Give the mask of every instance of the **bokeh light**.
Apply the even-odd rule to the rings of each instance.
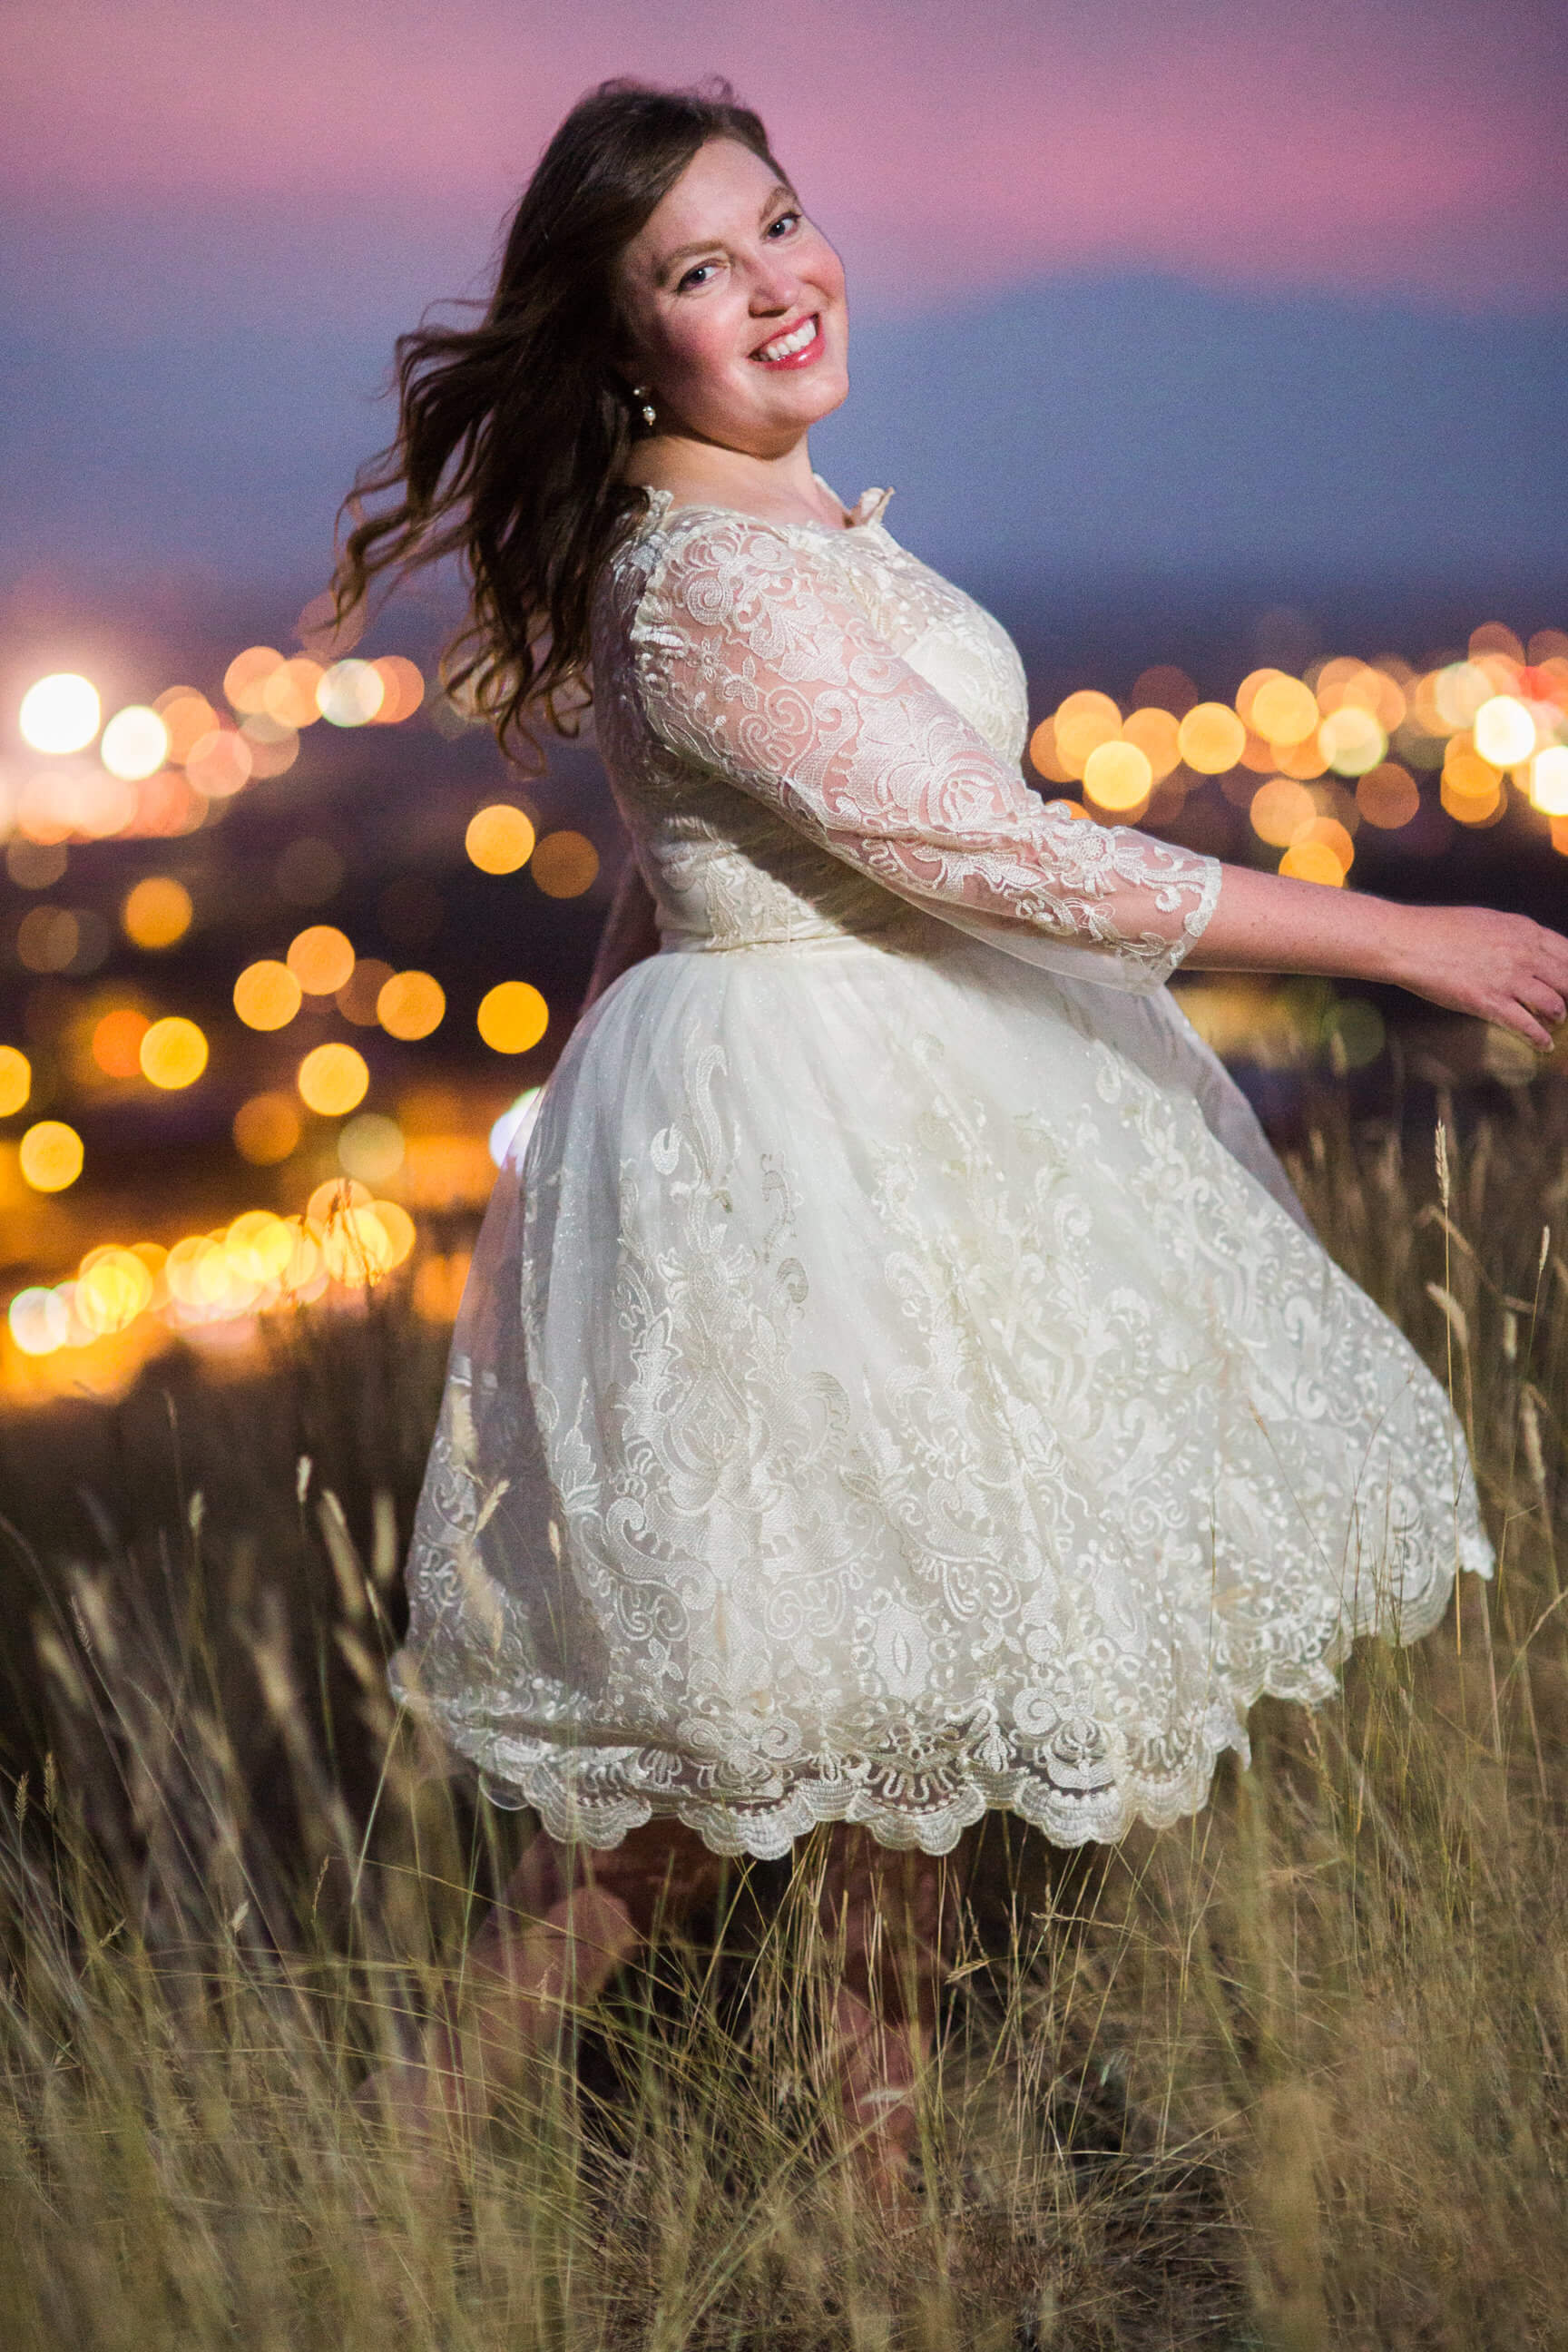
[[[1528,762],[1537,748],[1535,720],[1524,704],[1510,695],[1490,697],[1478,710],[1473,724],[1474,750],[1495,768],[1503,769]]]
[[[1270,744],[1294,745],[1307,740],[1319,725],[1320,714],[1315,696],[1302,681],[1278,672],[1263,682],[1252,698],[1250,712],[1246,714],[1247,724]]]
[[[15,1046],[0,1045],[0,1117],[9,1117],[24,1108],[30,1097],[32,1084],[31,1064],[26,1055]]]
[[[1397,761],[1384,761],[1365,772],[1356,782],[1355,803],[1366,821],[1379,829],[1394,830],[1413,821],[1420,808],[1420,793],[1414,777]]]
[[[26,1355],[39,1357],[53,1353],[66,1345],[69,1335],[69,1313],[66,1301],[53,1289],[33,1286],[17,1292],[10,1303],[7,1318],[10,1334],[17,1348]]]
[[[18,1166],[25,1182],[37,1192],[53,1193],[68,1188],[80,1175],[84,1162],[84,1149],[80,1136],[67,1123],[52,1119],[37,1122],[25,1130],[18,1146]]]
[[[68,866],[68,853],[63,842],[39,843],[17,834],[5,845],[5,862],[8,878],[21,888],[31,890],[50,888],[64,877]]]
[[[162,719],[168,736],[168,760],[183,766],[195,745],[218,729],[218,715],[207,698],[195,688],[177,685],[155,698],[152,708]]]
[[[117,1080],[133,1080],[141,1072],[141,1046],[151,1024],[148,1016],[132,1007],[120,1006],[106,1013],[95,1023],[90,1034],[90,1051],[93,1062],[105,1076]]]
[[[1086,798],[1107,811],[1123,814],[1145,807],[1154,782],[1149,757],[1133,743],[1113,739],[1097,745],[1084,764],[1083,783]]]
[[[79,964],[84,923],[79,912],[46,904],[30,908],[17,928],[15,950],[25,968],[38,974],[68,971]]]
[[[1248,811],[1249,822],[1258,838],[1275,847],[1288,848],[1296,836],[1314,821],[1319,812],[1311,793],[1302,782],[1279,776],[1258,787],[1251,796]]]
[[[403,1131],[395,1120],[377,1113],[362,1113],[348,1120],[338,1137],[338,1160],[346,1174],[372,1187],[387,1182],[403,1165],[406,1148]]]
[[[1359,704],[1346,701],[1324,717],[1318,730],[1318,742],[1329,767],[1343,777],[1359,777],[1384,761],[1388,748],[1387,736],[1377,716]]]
[[[279,650],[268,646],[252,646],[233,657],[225,673],[222,688],[232,708],[243,717],[262,714],[266,709],[266,682],[281,665],[284,657]]]
[[[549,897],[562,898],[579,896],[591,887],[599,872],[598,852],[585,835],[574,831],[562,830],[546,835],[536,845],[530,869],[535,885]]]
[[[1568,817],[1568,746],[1555,745],[1540,751],[1531,762],[1530,780],[1530,796],[1533,805],[1552,818]]]
[[[80,1263],[71,1300],[77,1315],[91,1332],[104,1337],[124,1329],[152,1303],[154,1287],[153,1276],[144,1261],[130,1249],[109,1244],[90,1251]]]
[[[1308,838],[1295,843],[1286,849],[1279,865],[1279,873],[1293,878],[1342,887],[1345,879],[1345,869],[1329,843]]]
[[[268,1167],[289,1158],[300,1140],[301,1124],[297,1108],[288,1097],[277,1092],[264,1092],[247,1099],[236,1113],[232,1129],[235,1145],[241,1157],[253,1165]]]
[[[325,672],[323,666],[305,655],[280,663],[267,675],[262,689],[262,708],[274,719],[298,731],[316,722],[321,715],[317,694]]]
[[[1238,763],[1247,741],[1247,730],[1238,716],[1229,706],[1216,702],[1201,702],[1194,705],[1181,720],[1178,732],[1178,745],[1183,761],[1200,774],[1221,774]]]
[[[199,1024],[184,1016],[169,1015],[152,1023],[140,1040],[139,1059],[142,1072],[151,1084],[163,1091],[179,1091],[195,1083],[206,1069],[209,1055],[207,1040]]]
[[[383,701],[374,716],[374,723],[384,724],[395,723],[413,717],[422,706],[425,693],[425,682],[422,673],[413,661],[399,656],[380,656],[373,665],[383,682]]]
[[[219,726],[200,737],[191,747],[185,763],[188,780],[209,798],[226,799],[238,793],[250,779],[255,759],[249,740],[236,729]]]
[[[142,781],[162,767],[168,756],[169,735],[163,718],[149,707],[132,704],[116,713],[104,729],[99,752],[105,768],[115,777],[131,782]]]
[[[233,1004],[241,1022],[256,1031],[268,1032],[284,1028],[299,1011],[303,997],[300,983],[292,970],[276,960],[260,960],[247,967],[237,977],[233,991]]]
[[[307,995],[332,995],[348,982],[354,970],[355,955],[351,942],[342,931],[329,925],[314,925],[300,932],[290,943],[286,958],[288,968]]]
[[[393,967],[382,960],[374,958],[358,958],[348,981],[336,992],[334,1001],[342,1014],[356,1026],[375,1026],[379,1018],[378,1006],[381,992],[394,975]]]
[[[238,731],[240,739],[248,750],[251,779],[266,779],[287,772],[298,760],[300,745],[299,732],[263,711],[242,719]]]
[[[17,720],[24,740],[36,751],[51,754],[68,754],[84,749],[99,732],[101,705],[97,690],[86,677],[72,672],[53,673],[37,680],[23,696]]]
[[[548,1005],[538,989],[527,982],[513,981],[498,984],[488,992],[479,1005],[476,1024],[485,1044],[500,1054],[514,1055],[527,1052],[542,1039],[548,1024]]]
[[[353,657],[334,661],[321,677],[315,688],[318,712],[331,723],[345,730],[367,724],[378,715],[386,695],[386,683],[381,672],[371,663]]]
[[[465,834],[465,848],[470,862],[486,874],[501,875],[516,871],[525,864],[535,847],[535,827],[523,811],[504,803],[483,807],[470,819]]]
[[[1087,688],[1066,696],[1054,716],[1054,741],[1057,759],[1069,779],[1081,779],[1088,759],[1097,748],[1119,736],[1121,724],[1121,709],[1109,696]]]
[[[188,932],[195,912],[190,893],[179,880],[166,876],[148,876],[132,887],[122,903],[120,924],[131,943],[147,951],[160,951],[175,944]]]
[[[318,1046],[303,1057],[296,1077],[300,1095],[309,1108],[321,1116],[341,1116],[355,1109],[368,1092],[370,1073],[363,1056],[349,1044],[334,1041]]]
[[[1151,705],[1131,709],[1122,727],[1122,738],[1138,749],[1148,761],[1152,780],[1157,784],[1173,773],[1180,762],[1179,724],[1173,714],[1160,707]]]
[[[381,988],[376,1002],[376,1015],[387,1034],[402,1041],[415,1041],[431,1034],[444,1018],[446,1001],[444,991],[432,975],[418,970],[394,974]]]

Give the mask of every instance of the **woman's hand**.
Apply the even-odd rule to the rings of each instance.
[[[1486,908],[1408,907],[1376,898],[1226,864],[1214,914],[1185,960],[1189,968],[1306,972],[1394,983],[1448,1009],[1481,1017],[1514,1032],[1543,1053],[1554,1045],[1550,1028],[1563,1020],[1568,998],[1568,938],[1529,919]]]
[[[1480,908],[1400,908],[1392,931],[1393,966],[1385,975],[1408,990],[1452,1011],[1474,1014],[1514,1032],[1541,1051],[1552,1048],[1551,1031],[1568,1013],[1568,939],[1527,918]]]

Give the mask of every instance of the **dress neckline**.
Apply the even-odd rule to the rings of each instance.
[[[736,517],[781,532],[805,530],[840,540],[853,530],[863,530],[881,526],[881,519],[893,494],[892,488],[873,488],[864,490],[853,508],[845,509],[848,520],[841,526],[808,519],[789,522],[710,499],[693,499],[677,507],[672,490],[645,485],[641,487],[650,504],[640,528],[667,523],[674,513],[706,512]],[[824,488],[831,488],[819,476],[813,476]]]

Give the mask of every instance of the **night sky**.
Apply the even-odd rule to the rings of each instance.
[[[0,89],[4,403],[0,596],[13,619],[123,601],[240,614],[321,585],[337,498],[390,423],[374,401],[396,332],[438,298],[483,291],[496,230],[554,121],[587,84],[616,71],[676,81],[719,69],[760,109],[808,205],[846,254],[858,310],[855,394],[815,450],[843,492],[891,480],[899,534],[1009,609],[1123,600],[1143,614],[1229,593],[1253,605],[1350,596],[1422,625],[1422,596],[1561,625],[1568,335],[1568,46],[1549,0],[1085,5],[801,0],[784,9],[473,0],[331,13],[296,1],[54,0],[5,9]]]

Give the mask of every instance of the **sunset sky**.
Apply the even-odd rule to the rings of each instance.
[[[1567,482],[1561,429],[1568,308],[1568,49],[1553,0],[1100,0],[1094,6],[1053,0],[800,0],[765,11],[686,0],[447,0],[331,11],[295,0],[15,0],[0,13],[0,264],[5,384],[0,592],[20,581],[309,582],[331,533],[330,507],[387,421],[370,403],[397,331],[437,298],[481,290],[497,227],[554,121],[587,84],[616,71],[673,81],[723,70],[762,111],[809,205],[846,253],[862,326],[856,403],[823,442],[851,494],[898,457],[905,527],[926,523],[941,560],[1016,572],[1045,538],[1061,564],[1103,551],[1107,572],[1179,562],[1184,534],[1219,568],[1367,561],[1366,487],[1387,563],[1462,565],[1481,516],[1487,565],[1549,566]],[[1289,516],[1268,516],[1271,449]],[[1028,549],[1007,543],[1023,494]]]

